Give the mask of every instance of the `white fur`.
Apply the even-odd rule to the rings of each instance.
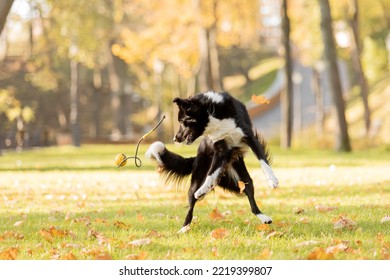
[[[209,122],[205,129],[204,135],[206,136],[214,143],[223,139],[225,140],[229,148],[234,147],[241,146],[243,137],[244,137],[244,133],[241,128],[237,126],[234,119],[230,118],[223,119],[219,119],[209,116]]]
[[[260,161],[261,167],[267,180],[269,187],[273,188],[277,188],[278,186],[278,180],[274,174],[273,171],[269,165],[263,160]]]
[[[150,146],[146,152],[145,155],[146,158],[152,159],[157,161],[159,165],[159,166],[163,166],[163,163],[160,157],[160,154],[165,150],[165,146],[162,142],[158,141],[150,145]]]
[[[214,103],[221,103],[225,100],[224,99],[222,95],[215,92],[210,91],[206,93],[203,94],[207,97]]]
[[[268,215],[261,214],[257,214],[259,215],[255,215],[262,221],[263,224],[268,224],[272,223],[272,218],[267,216]]]
[[[217,180],[220,174],[221,170],[221,168],[218,168],[215,172],[210,175],[207,176],[204,183],[203,184],[195,193],[194,195],[196,199],[198,199],[209,192],[214,188],[216,184],[216,180]]]

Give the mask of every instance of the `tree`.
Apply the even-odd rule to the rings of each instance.
[[[2,33],[5,23],[6,19],[14,1],[15,0],[4,0],[0,1],[0,34]]]
[[[333,33],[331,11],[328,0],[318,0],[319,2],[321,14],[321,33],[323,38],[324,48],[324,54],[326,69],[328,72],[330,81],[330,88],[332,95],[333,105],[336,115],[336,125],[337,127],[335,137],[336,135],[335,149],[338,151],[344,151],[349,152],[351,149],[346,118],[345,115],[345,107],[339,75],[339,72],[337,66],[337,57],[335,41]]]
[[[350,24],[352,28],[353,39],[352,46],[353,50],[352,51],[352,56],[354,67],[358,77],[358,81],[360,88],[360,93],[364,108],[364,115],[366,134],[367,135],[369,134],[371,122],[371,114],[369,105],[368,100],[368,95],[369,91],[367,83],[367,79],[366,79],[361,60],[361,56],[362,52],[360,39],[359,26],[359,8],[357,0],[352,0],[352,17],[350,21]]]
[[[283,40],[284,53],[285,63],[285,67],[286,89],[282,91],[281,98],[282,124],[281,137],[281,143],[282,147],[287,148],[291,148],[292,136],[293,112],[293,90],[292,73],[293,63],[291,55],[290,40],[290,20],[288,14],[288,0],[283,0],[282,5],[282,18]]]

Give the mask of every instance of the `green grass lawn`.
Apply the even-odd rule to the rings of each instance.
[[[80,148],[66,147],[55,147],[28,151],[21,153],[8,152],[0,157],[0,259],[390,259],[390,223],[386,217],[390,212],[390,173],[389,150],[385,148],[348,154],[339,154],[329,151],[304,150],[287,152],[271,146],[274,160],[274,170],[280,181],[280,189],[272,190],[267,187],[262,173],[255,159],[248,154],[247,162],[255,182],[256,198],[261,209],[275,221],[272,225],[261,225],[258,219],[251,213],[247,199],[217,190],[198,203],[195,209],[195,218],[190,230],[183,234],[176,234],[182,225],[186,212],[186,201],[187,186],[176,187],[160,181],[154,165],[143,157],[147,145],[141,145],[140,156],[143,160],[143,166],[137,169],[132,162],[119,169],[114,166],[114,155],[121,152],[131,156],[136,148],[130,145],[87,145]],[[194,147],[170,146],[169,148],[185,155],[194,155]]]

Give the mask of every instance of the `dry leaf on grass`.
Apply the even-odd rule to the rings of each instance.
[[[14,227],[18,227],[22,225],[24,222],[25,221],[18,221],[14,223]]]
[[[332,260],[334,259],[334,255],[326,252],[323,248],[317,248],[311,252],[308,256],[307,259],[310,260]]]
[[[348,246],[344,243],[340,243],[337,245],[326,248],[325,253],[328,254],[335,254],[342,251],[346,251],[348,248]]]
[[[293,209],[293,213],[298,215],[301,214],[302,214],[306,211],[302,208],[296,207]]]
[[[390,215],[388,215],[384,216],[381,220],[381,223],[390,222]]]
[[[316,205],[315,208],[317,210],[320,212],[327,212],[332,211],[337,209],[337,207],[333,206],[320,205]]]
[[[134,247],[137,247],[150,244],[151,243],[151,239],[147,238],[145,239],[141,239],[131,241],[126,244]]]
[[[340,217],[333,225],[334,225],[334,229],[338,230],[345,229],[349,229],[351,230],[356,228],[357,224],[356,222],[348,218],[341,216]]]
[[[319,241],[313,240],[307,240],[309,241],[304,241],[299,243],[294,246],[299,247],[314,245],[320,243]]]
[[[15,260],[19,252],[19,250],[18,249],[14,247],[11,247],[7,249],[0,252],[0,260]]]
[[[209,215],[209,217],[213,220],[219,220],[224,219],[224,216],[219,212],[218,208],[214,208],[212,212]]]
[[[119,229],[124,229],[126,230],[130,228],[130,225],[128,224],[126,224],[118,220],[114,222],[114,226],[115,226]]]
[[[132,254],[125,256],[125,259],[128,260],[145,260],[147,255],[147,253],[143,251],[144,252],[142,252],[139,254]]]
[[[61,260],[77,260],[77,257],[71,252],[65,255],[60,257]]]
[[[253,102],[257,104],[269,104],[270,102],[270,100],[265,97],[266,96],[260,95],[261,96],[252,95],[251,99],[252,101]]]
[[[271,228],[269,224],[260,224],[256,226],[256,230],[261,231],[270,231]]]
[[[214,230],[209,234],[211,234],[211,238],[212,237],[215,239],[223,239],[227,237],[230,233],[227,229],[223,228],[219,228]]]
[[[284,235],[285,234],[284,232],[274,231],[270,233],[266,236],[266,239],[268,239],[280,237]]]

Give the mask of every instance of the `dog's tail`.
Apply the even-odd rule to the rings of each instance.
[[[272,158],[267,147],[267,144],[265,140],[261,134],[255,129],[254,128],[254,133],[255,137],[258,141],[260,145],[260,151],[262,155],[264,160],[270,165],[272,162]]]
[[[179,155],[168,150],[162,142],[154,142],[148,149],[145,155],[148,158],[157,161],[159,169],[165,180],[180,184],[187,176],[191,174],[195,157],[185,158]]]

